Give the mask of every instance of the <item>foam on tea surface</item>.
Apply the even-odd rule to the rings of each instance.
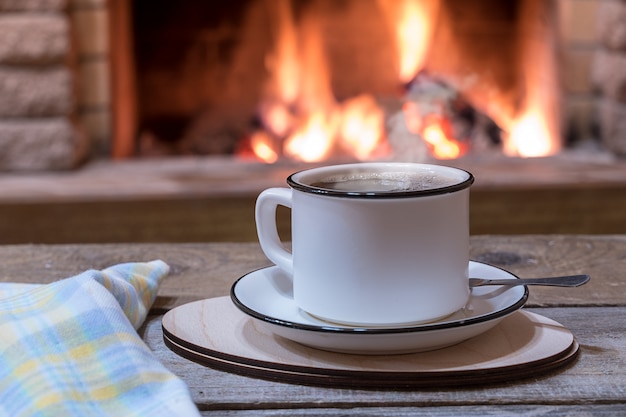
[[[310,184],[313,187],[339,191],[354,192],[405,192],[420,191],[436,189],[452,186],[459,183],[459,179],[443,175],[441,173],[413,171],[409,172],[350,172],[339,174],[330,175]]]

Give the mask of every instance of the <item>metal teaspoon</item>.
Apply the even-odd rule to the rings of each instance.
[[[502,285],[506,286],[527,285],[541,285],[550,286],[573,287],[577,287],[587,283],[590,279],[589,275],[584,274],[580,275],[574,275],[553,277],[541,278],[515,279],[494,279],[472,278],[469,279],[469,287],[475,287],[487,285]]]

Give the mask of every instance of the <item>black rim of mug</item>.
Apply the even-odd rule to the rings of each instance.
[[[317,168],[308,169],[299,171],[292,174],[286,180],[288,185],[292,188],[299,191],[312,194],[327,196],[349,198],[365,198],[369,199],[402,198],[419,197],[439,195],[451,193],[463,190],[470,187],[475,180],[473,175],[468,171],[455,167],[441,165],[425,164],[417,164],[423,166],[428,166],[446,169],[450,169],[463,172],[468,175],[466,179],[454,185],[436,188],[422,190],[400,191],[351,191],[339,190],[317,187],[297,181],[295,178],[305,172],[316,170]],[[349,165],[338,165],[324,168],[340,168]],[[405,166],[410,163],[404,163]]]

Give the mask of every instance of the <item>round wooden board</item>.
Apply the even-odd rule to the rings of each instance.
[[[190,303],[175,308],[164,315],[162,323],[165,344],[179,355],[212,368],[254,377],[293,383],[356,388],[410,388],[485,384],[538,375],[562,367],[576,358],[579,346],[571,332],[559,323],[537,314],[521,310],[514,313],[486,333],[451,347],[427,352],[397,355],[357,355],[329,352],[311,348],[269,333],[233,305],[229,297],[219,297]]]

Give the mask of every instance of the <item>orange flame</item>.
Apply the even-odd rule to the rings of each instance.
[[[313,14],[309,14],[304,17],[300,28],[302,43],[299,56],[299,66],[297,70],[300,75],[298,88],[297,107],[299,124],[295,128],[292,134],[286,138],[283,149],[284,154],[290,158],[307,162],[314,162],[324,160],[329,156],[336,127],[336,115],[332,113],[336,105],[330,83],[319,23]]]
[[[314,11],[310,10],[302,19],[299,28],[294,25],[288,0],[280,0],[273,16],[277,21],[277,39],[274,52],[266,59],[267,67],[271,77],[266,86],[265,98],[259,109],[262,123],[273,136],[283,141],[282,149],[275,150],[271,135],[252,135],[250,146],[260,160],[270,163],[276,160],[280,154],[295,160],[314,162],[326,159],[338,151],[362,160],[368,159],[383,152],[380,144],[384,136],[384,114],[370,95],[357,96],[339,105],[334,97],[319,24]]]
[[[518,155],[524,157],[535,157],[548,155],[552,153],[551,142],[551,136],[544,117],[536,111],[530,111],[513,122],[504,145],[503,151],[509,155]]]
[[[264,126],[274,135],[278,137],[282,137],[286,135],[292,127],[294,122],[293,120],[293,116],[284,103],[278,102],[269,102],[267,103],[262,103],[260,109],[260,113]]]
[[[536,18],[539,11],[535,2],[525,2],[520,12],[527,17],[521,21],[525,24],[524,31],[528,33],[536,33],[534,37],[529,36],[520,51],[522,65],[521,70],[520,84],[524,94],[521,109],[506,128],[508,133],[505,137],[503,150],[505,154],[513,156],[536,157],[554,154],[560,150],[560,127],[559,123],[560,117],[558,111],[559,83],[556,78],[557,58],[554,53],[555,46],[550,44],[549,40],[555,38],[544,32],[554,29],[548,24],[540,24],[540,20]]]
[[[403,83],[410,82],[424,65],[429,47],[432,41],[434,25],[439,5],[438,1],[418,0],[399,0],[395,1],[379,0],[379,6],[387,17],[395,34],[398,57],[398,67],[399,80]]]
[[[522,76],[521,83],[524,90],[524,107],[508,130],[509,134],[503,150],[508,155],[518,155],[524,157],[534,157],[552,155],[559,151],[561,146],[559,139],[561,134],[560,129],[559,98],[560,94],[557,76],[557,57],[554,51],[558,48],[550,41],[557,38],[549,31],[554,31],[555,25],[545,22],[545,16],[541,15],[540,2],[523,2],[520,13],[525,17],[521,20],[524,22],[523,32],[536,34],[528,37],[520,51],[522,66],[521,70]]]
[[[291,104],[297,100],[300,80],[299,76],[300,72],[300,66],[297,41],[298,36],[297,29],[293,20],[290,0],[274,0],[275,8],[270,8],[274,13],[273,17],[276,21],[272,26],[277,28],[275,50],[267,56],[265,62],[268,69],[274,76],[269,82],[270,95],[278,95],[278,98],[284,103]]]
[[[384,140],[384,113],[370,95],[361,95],[344,102],[341,120],[339,128],[340,140],[342,147],[353,154],[358,160],[366,160],[383,151],[380,146]]]
[[[399,0],[392,2],[384,0],[379,0],[379,5],[385,13],[395,31],[396,45],[398,52],[399,80],[405,84],[413,80],[420,70],[424,68],[429,48],[434,34],[433,32],[438,12],[439,2],[422,0]],[[406,126],[409,131],[420,136],[428,144],[433,156],[439,159],[450,159],[459,157],[466,152],[466,147],[454,138],[444,116],[429,114],[420,114],[420,110],[415,102],[407,101],[403,106]]]
[[[379,0],[379,4],[388,6],[387,14],[397,21],[397,42],[401,63],[405,54],[416,55],[406,46],[407,42],[401,29],[399,10],[412,14],[410,4],[416,6],[426,18],[423,39],[428,42],[433,42],[438,46],[429,50],[426,46],[421,50],[429,56],[419,61],[423,67],[428,66],[429,71],[443,79],[473,105],[493,119],[503,130],[503,153],[513,156],[541,156],[556,153],[560,147],[558,91],[559,82],[556,78],[557,58],[553,51],[557,48],[549,41],[557,38],[549,33],[557,26],[546,22],[546,16],[543,12],[543,2],[522,2],[519,12],[517,34],[519,38],[515,46],[519,54],[519,68],[509,67],[519,75],[517,88],[498,88],[494,81],[488,61],[466,56],[466,52],[458,41],[454,26],[458,24],[449,8],[439,7],[437,1],[402,0],[397,2]],[[434,21],[438,29],[436,35],[432,30]],[[402,77],[409,75],[402,73]]]
[[[328,115],[321,112],[315,112],[307,117],[303,124],[285,141],[283,151],[285,155],[293,159],[308,162],[315,162],[324,160],[329,156],[332,146],[331,137],[332,139],[336,124],[332,115]]]
[[[310,162],[323,160],[338,154],[364,160],[386,156],[389,151],[385,138],[385,114],[372,96],[364,94],[339,103],[333,95],[320,24],[316,9],[310,6],[300,17],[298,26],[294,20],[290,0],[272,0],[267,3],[276,37],[273,51],[266,59],[269,77],[259,111],[266,132],[258,132],[249,137],[249,146],[260,160],[271,163],[283,156],[297,160]],[[499,91],[481,67],[464,69],[463,51],[454,42],[453,23],[440,1],[422,0],[378,0],[378,6],[390,23],[396,45],[398,82],[405,85],[427,66],[432,74],[445,81],[476,108],[491,117],[504,132],[503,150],[506,155],[527,156],[547,155],[558,151],[558,116],[554,99],[559,94],[553,90],[559,84],[548,76],[536,63],[540,59],[553,66],[547,47],[540,45],[544,37],[536,36],[535,46],[521,48],[521,61],[530,67],[519,68],[521,88]],[[425,141],[434,156],[441,159],[457,158],[469,150],[467,143],[454,136],[445,112],[430,111],[422,115],[416,103],[408,101],[403,108],[407,128]],[[524,14],[536,13],[535,6],[527,6]],[[435,32],[434,28],[443,24],[450,29]],[[437,43],[437,48],[429,49],[432,43]]]

